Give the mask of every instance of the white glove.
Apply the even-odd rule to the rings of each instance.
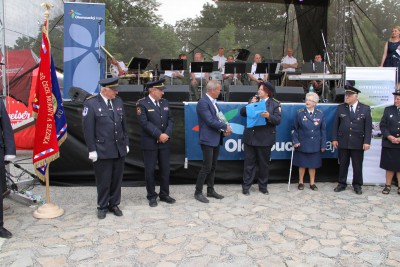
[[[129,146],[126,146],[127,150],[127,153],[129,153],[130,149],[129,151]]]
[[[89,152],[89,160],[90,158],[93,162],[97,161],[98,157],[97,152],[95,151],[91,151],[93,152]]]
[[[16,158],[16,155],[5,155],[4,157],[4,161],[10,161]]]

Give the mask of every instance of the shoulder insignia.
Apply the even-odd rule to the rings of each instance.
[[[89,100],[97,96],[95,95],[90,95],[90,96],[85,99],[88,100]]]
[[[142,112],[141,107],[137,105],[136,109],[138,117],[139,116],[140,116]]]
[[[82,115],[83,117],[87,115],[88,111],[88,107],[86,106],[84,106],[82,113]]]
[[[305,111],[305,109],[303,108],[301,108],[297,110],[299,114],[300,113]]]
[[[280,101],[274,98],[272,98],[275,102],[280,103]]]

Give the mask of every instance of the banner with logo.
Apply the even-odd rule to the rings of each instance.
[[[242,136],[246,125],[246,118],[240,115],[240,109],[248,103],[229,103],[219,102],[218,106],[224,114],[232,128],[233,132],[230,136],[224,138],[223,145],[220,150],[219,160],[244,160]],[[282,113],[281,124],[277,127],[276,142],[272,149],[271,159],[290,159],[292,148],[291,133],[293,122],[299,109],[304,108],[306,104],[300,103],[282,103]],[[193,102],[185,102],[185,148],[187,160],[202,160],[202,152],[199,143],[199,129],[196,108],[197,103]],[[331,140],[332,127],[337,106],[337,104],[321,104],[316,107],[324,113],[326,121],[327,143],[327,149],[323,154],[323,158],[337,158],[337,151],[332,147]]]
[[[364,153],[363,172],[363,176],[364,184],[381,184],[385,183],[385,170],[379,168],[381,151],[381,133],[379,125],[385,107],[393,105],[394,101],[393,92],[395,91],[396,79],[396,68],[366,67],[346,67],[346,80],[350,80],[354,81],[355,87],[361,91],[358,97],[359,101],[364,104],[369,105],[371,108],[373,128],[372,133],[371,148]],[[352,168],[350,164],[347,181],[350,185],[352,183],[353,175]]]
[[[104,54],[99,48],[105,44],[105,4],[99,3],[64,3],[64,90],[63,98],[68,100],[68,91],[72,86],[79,87],[90,93],[99,91],[98,81],[104,77],[104,69],[105,63]]]

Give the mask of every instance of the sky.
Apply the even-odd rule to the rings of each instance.
[[[156,13],[162,16],[164,21],[169,24],[174,25],[176,21],[188,18],[194,18],[197,16],[199,16],[203,6],[206,3],[213,3],[213,0],[157,0],[161,4]]]

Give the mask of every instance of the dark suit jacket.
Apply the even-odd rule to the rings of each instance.
[[[199,134],[200,144],[201,144],[213,147],[217,147],[218,145],[222,145],[223,132],[227,130],[227,126],[224,122],[220,121],[216,113],[216,110],[213,104],[207,95],[204,95],[198,102],[196,109],[197,114],[198,118],[199,128]]]
[[[86,100],[84,104],[83,115],[83,128],[85,140],[89,152],[96,151],[99,159],[111,159],[126,156],[127,152],[127,147],[129,144],[126,122],[126,118],[124,110],[123,101],[118,97],[112,100],[112,103],[114,112],[109,111],[107,105],[99,93],[98,95],[93,98]]]
[[[142,129],[141,142],[141,148],[147,150],[154,150],[158,149],[169,148],[170,141],[163,143],[156,142],[162,133],[166,133],[170,137],[172,136],[173,122],[173,117],[172,112],[166,99],[160,99],[159,102],[160,107],[157,107],[147,95],[146,97],[139,100],[136,105],[138,118]]]
[[[16,155],[16,150],[14,138],[14,134],[13,130],[11,126],[10,120],[8,115],[2,98],[0,98],[0,122],[1,120],[0,127],[0,131],[1,135],[0,142],[0,167],[4,167],[4,156],[7,155]]]
[[[396,107],[396,106],[393,105],[385,108],[380,124],[380,128],[382,135],[382,145],[383,147],[394,148],[400,148],[400,144],[394,144],[390,142],[387,138],[390,134],[391,135],[397,138],[400,137],[400,115]]]
[[[325,122],[324,115],[321,110],[315,109],[313,115],[311,116],[306,108],[298,110],[293,126],[293,131],[292,136],[294,145],[300,143],[298,150],[305,153],[313,153],[321,151],[321,148],[326,148],[326,126]]]
[[[371,112],[370,107],[359,102],[358,103],[354,118],[350,120],[350,114],[349,105],[345,103],[338,106],[335,116],[332,137],[332,141],[338,141],[338,147],[345,149],[363,149],[363,144],[370,144],[372,135],[372,123]]]
[[[266,120],[268,124],[261,126],[257,126],[250,128],[245,128],[243,136],[243,142],[248,145],[255,146],[271,146],[275,144],[276,136],[276,126],[280,124],[281,118],[281,109],[280,104],[277,100],[272,98],[268,98],[266,102],[266,109],[270,114],[270,118]],[[246,107],[243,107],[240,112],[241,116],[247,117],[246,111]]]

